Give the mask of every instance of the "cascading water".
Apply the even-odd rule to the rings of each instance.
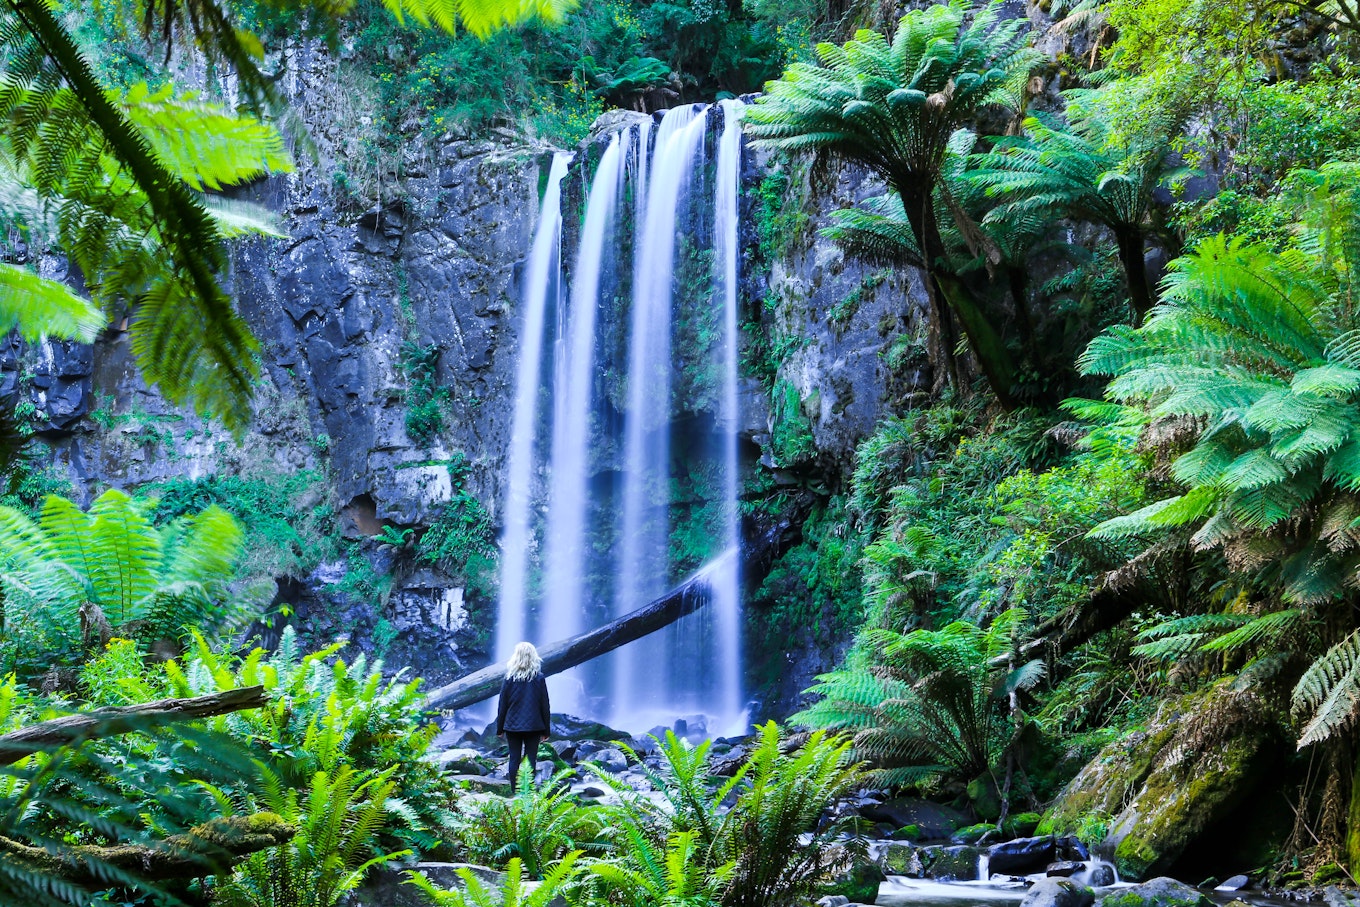
[[[691,180],[695,155],[707,124],[701,107],[690,105],[667,111],[659,126],[650,168],[642,232],[634,247],[634,277],[628,351],[619,578],[615,599],[615,616],[622,616],[662,593],[666,585],[669,542],[672,300],[678,214],[681,199]],[[680,650],[675,639],[677,627],[625,647],[618,660],[611,709],[615,723],[644,723],[661,719],[675,704],[673,679]],[[681,708],[694,709],[697,705],[683,702]]]
[[[588,446],[591,424],[591,393],[595,370],[595,336],[601,273],[614,222],[623,157],[619,137],[615,135],[600,160],[589,195],[580,240],[569,309],[559,321],[555,377],[555,408],[552,436],[551,478],[545,559],[547,586],[553,598],[544,612],[539,636],[546,641],[564,640],[583,631],[585,621],[583,596],[587,524],[589,467]],[[553,678],[552,697],[562,711],[578,709],[580,682],[567,676]]]
[[[715,184],[714,226],[716,286],[720,289],[723,324],[723,372],[720,423],[722,459],[724,519],[723,534],[726,549],[734,554],[726,560],[722,576],[716,583],[714,607],[717,632],[718,714],[728,734],[744,730],[740,676],[741,653],[740,560],[735,554],[740,544],[738,433],[739,428],[738,239],[742,103],[737,100],[722,101],[723,131],[720,139]]]
[[[530,513],[542,351],[549,298],[556,299],[560,291],[560,248],[561,234],[560,185],[572,156],[560,152],[553,157],[529,259],[523,298],[525,308],[508,463],[504,527],[501,542],[502,554],[495,651],[497,660],[507,659],[515,644],[526,637],[526,585],[532,536]]]
[[[558,262],[566,292],[539,274],[554,259],[539,249],[560,234],[563,158],[555,158],[527,272],[525,332],[509,467],[498,655],[519,638],[552,644],[647,603],[700,560],[734,551],[738,541],[738,224],[742,105],[732,100],[715,109],[694,104],[667,111],[658,124],[642,120],[585,151],[586,162],[602,147],[586,196],[575,258]],[[552,684],[555,710],[608,719],[635,732],[695,712],[706,714],[710,731],[736,732],[742,723],[739,577],[734,554],[711,565],[713,596],[709,607],[652,636],[574,670],[575,678]],[[703,155],[710,123],[722,119],[713,165]],[[677,561],[671,551],[672,532],[688,533],[687,560]],[[534,482],[546,446],[536,438],[552,439],[547,481]],[[545,381],[540,364],[550,334],[553,366]],[[534,407],[548,390],[551,407]],[[542,552],[532,543],[541,530]]]

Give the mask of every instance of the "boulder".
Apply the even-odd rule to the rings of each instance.
[[[904,842],[890,841],[880,845],[877,854],[876,864],[888,874],[917,878],[924,877],[924,866],[917,847]]]
[[[839,897],[842,905],[851,903],[872,904],[877,899],[879,887],[886,877],[884,871],[873,862],[855,861],[848,868],[834,876],[831,882],[819,889],[819,893],[831,897]]]
[[[986,849],[970,846],[934,846],[921,849],[921,857],[925,867],[925,874],[930,878],[942,881],[971,881],[979,879],[980,859],[987,854]]]
[[[917,826],[921,840],[948,840],[956,829],[971,824],[963,813],[948,806],[917,798],[898,798],[875,804],[867,805],[860,810],[861,815],[873,822],[887,822],[896,827]]]
[[[563,714],[552,714],[551,719],[551,737],[568,739],[578,741],[589,740],[610,742],[630,740],[630,734],[611,728],[601,723]]]
[[[508,796],[512,793],[510,785],[507,778],[495,778],[482,775],[459,774],[455,775],[446,775],[445,779],[461,787],[477,792],[498,794]]]
[[[459,775],[483,775],[487,773],[486,759],[479,751],[469,748],[456,748],[439,753],[436,758],[443,772]]]
[[[988,773],[971,781],[965,789],[973,810],[981,820],[993,823],[1000,817],[1001,809],[1001,795],[994,778]]]
[[[1086,871],[1087,867],[1084,862],[1067,860],[1050,863],[1045,869],[1045,875],[1050,878],[1055,877],[1069,878],[1079,873]]]
[[[726,777],[733,777],[747,761],[749,753],[745,746],[737,745],[731,747],[727,752],[712,760],[712,770],[714,774]]]
[[[1038,833],[1074,833],[1088,815],[1112,815],[1103,848],[1111,851],[1113,861],[1122,879],[1141,879],[1168,870],[1195,840],[1232,814],[1287,745],[1265,697],[1258,695],[1247,680],[1229,680],[1165,703],[1144,729],[1112,742],[1069,783],[1043,818]]]
[[[1169,877],[1159,877],[1141,884],[1107,894],[1099,901],[1099,907],[1214,907],[1209,898],[1197,889]]]
[[[423,862],[406,868],[380,867],[371,871],[360,888],[341,902],[344,907],[432,907],[433,903],[425,893],[407,882],[409,870],[421,872],[437,887],[442,889],[464,891],[466,883],[457,870],[467,870],[485,887],[498,891],[506,879],[505,874],[485,866],[459,863]]]
[[[981,823],[962,828],[955,832],[950,839],[951,843],[958,844],[977,844],[985,835],[997,835],[995,824],[987,823]]]
[[[1035,883],[1026,893],[1020,903],[1020,907],[1092,907],[1095,900],[1094,892],[1089,888],[1068,878],[1045,878]]]
[[[1055,840],[1051,835],[1041,837],[1021,838],[993,845],[988,850],[990,871],[997,873],[1023,875],[1040,871],[1050,863],[1055,862],[1058,857]]]
[[[623,751],[615,747],[607,747],[595,753],[589,760],[606,771],[617,774],[626,770],[628,766],[627,758]]]
[[[1112,886],[1118,881],[1114,868],[1110,863],[1098,862],[1090,865],[1085,874],[1084,881],[1094,888],[1100,888]]]
[[[569,740],[553,740],[548,743],[559,759],[565,762],[571,762],[576,758],[579,745],[577,741]]]
[[[1034,834],[1042,818],[1040,814],[1032,812],[1013,814],[1002,823],[1004,833],[1011,837],[1028,837]]]

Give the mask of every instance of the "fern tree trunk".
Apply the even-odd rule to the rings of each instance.
[[[1115,234],[1118,252],[1128,285],[1134,326],[1141,325],[1155,302],[1147,277],[1145,262],[1144,237],[1142,231],[1135,228],[1115,229]]]
[[[925,263],[925,282],[933,320],[939,320],[941,329],[940,344],[948,347],[947,354],[951,362],[951,377],[958,390],[965,390],[957,364],[952,362],[954,342],[952,329],[945,335],[943,328],[956,319],[968,344],[972,356],[998,401],[1009,410],[1016,406],[1013,390],[1014,364],[1001,336],[991,323],[979,301],[959,276],[948,267],[945,249],[933,203],[933,185],[924,180],[909,178],[894,181],[894,187],[899,193]]]

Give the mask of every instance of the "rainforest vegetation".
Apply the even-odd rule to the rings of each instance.
[[[808,634],[836,665],[739,746],[659,735],[648,754],[624,748],[655,792],[645,795],[598,768],[589,799],[557,749],[551,779],[493,796],[441,768],[420,679],[381,659],[397,632],[380,620],[358,655],[296,620],[277,590],[335,562],[338,594],[388,605],[391,580],[370,554],[455,576],[474,609],[495,599],[498,511],[473,493],[463,452],[430,461],[452,488],[433,525],[345,533],[324,464],[335,438],[311,437],[321,467],[190,476],[82,495],[53,458],[48,418],[20,388],[0,387],[5,410],[0,460],[0,904],[201,904],[333,907],[374,876],[429,859],[483,864],[506,872],[492,884],[466,869],[455,887],[412,871],[403,876],[433,904],[772,905],[807,903],[864,858],[863,823],[829,808],[862,789],[948,802],[976,819],[968,843],[1017,831],[1076,835],[1133,877],[1204,865],[1221,839],[1240,870],[1273,887],[1354,886],[1360,874],[1360,68],[1360,10],[1353,0],[1093,0],[929,5],[802,0],[464,0],[5,0],[0,6],[0,326],[29,351],[122,330],[145,385],[214,426],[212,444],[234,445],[273,403],[262,403],[266,350],[233,297],[231,252],[243,240],[283,239],[288,229],[252,189],[271,176],[310,181],[343,211],[381,213],[420,149],[452,136],[576,146],[600,115],[761,93],[745,108],[745,137],[762,170],[749,186],[743,261],[753,287],[816,242],[874,270],[824,318],[847,325],[865,298],[904,278],[922,314],[878,364],[889,375],[923,374],[843,463],[822,453],[814,407],[789,365],[807,345],[778,290],[745,301],[742,369],[769,406],[769,438],[744,477],[742,505],[753,524],[798,514],[800,539],[754,579],[744,619],[754,687],[777,687],[786,646]],[[405,433],[425,446],[437,442],[455,401],[413,325],[401,275]],[[289,102],[284,56],[308,41],[337,65],[336,135],[310,135],[318,115]],[[109,406],[88,418],[153,448],[166,427],[151,414]],[[844,167],[866,175],[868,190],[822,217],[816,205]],[[697,567],[702,530],[672,537],[674,564]],[[43,269],[43,249],[60,253],[66,271]],[[43,724],[74,713],[92,716],[79,726]]]

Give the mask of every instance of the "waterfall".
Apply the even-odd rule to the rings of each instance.
[[[517,642],[524,639],[527,631],[525,590],[532,536],[530,513],[541,361],[548,301],[560,295],[560,253],[561,231],[560,185],[572,156],[567,153],[557,153],[553,157],[533,241],[524,285],[523,302],[525,307],[505,492],[505,517],[501,545],[502,556],[494,657],[505,660]]]
[[[693,104],[667,110],[657,131],[648,180],[642,231],[634,246],[635,261],[627,368],[627,402],[625,412],[622,515],[615,613],[621,617],[665,591],[669,543],[669,462],[671,403],[671,301],[677,213],[682,192],[689,183],[697,147],[706,122]],[[669,690],[670,641],[650,638],[624,648],[617,660],[612,708],[615,722],[628,722],[637,712],[664,706]]]
[[[738,432],[740,427],[738,388],[739,367],[738,298],[738,201],[740,182],[742,102],[736,100],[722,101],[723,129],[719,145],[714,201],[715,285],[719,291],[723,323],[722,338],[722,394],[720,415],[721,463],[723,486],[723,537],[725,549],[732,551],[740,547]],[[727,733],[739,733],[745,728],[740,672],[741,656],[740,557],[728,557],[712,603],[717,642],[716,650],[718,683],[717,710]]]
[[[562,251],[563,222],[576,224],[575,191],[562,192],[569,156],[555,156],[526,273],[525,316],[507,477],[497,658],[520,638],[550,645],[634,610],[663,592],[679,573],[735,549],[739,541],[738,368],[740,101],[725,101],[717,108],[687,104],[598,140],[579,159],[590,162],[602,148],[585,196],[574,256]],[[604,719],[637,733],[678,718],[701,714],[709,732],[730,734],[742,731],[740,574],[734,556],[710,565],[714,594],[709,606],[663,630],[551,681],[554,709]],[[675,561],[671,550],[673,530],[686,561]]]
[[[570,295],[570,309],[560,319],[555,375],[556,403],[552,434],[551,477],[545,560],[546,586],[552,596],[543,607],[541,637],[546,643],[566,639],[585,630],[584,596],[589,467],[588,445],[592,420],[591,400],[595,371],[595,336],[601,273],[608,242],[612,239],[623,155],[618,134],[614,136],[600,160],[589,193]],[[554,677],[552,698],[561,710],[577,709],[580,682]]]

